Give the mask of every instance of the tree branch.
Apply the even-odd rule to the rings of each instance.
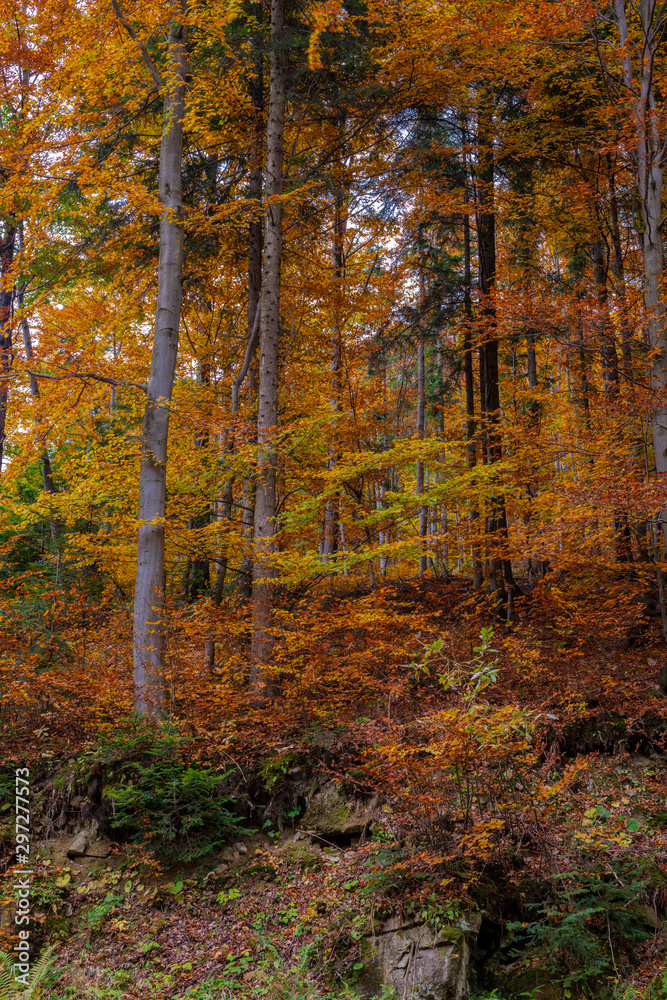
[[[238,409],[238,398],[239,390],[247,374],[258,343],[258,335],[260,323],[261,308],[261,304],[258,300],[253,327],[250,333],[244,360],[243,365],[238,375],[232,384],[232,413],[236,413]]]
[[[143,60],[152,77],[158,89],[162,89],[165,85],[164,82],[151,58],[145,43],[140,40],[131,24],[125,17],[122,12],[120,5],[119,0],[111,0],[111,4],[116,17],[126,30],[131,39],[139,46]]]

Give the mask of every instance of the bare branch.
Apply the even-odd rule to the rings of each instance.
[[[232,412],[236,413],[238,409],[238,398],[239,390],[245,378],[248,371],[257,346],[261,312],[261,304],[258,300],[253,326],[249,336],[243,365],[238,375],[232,384]]]
[[[151,58],[145,43],[140,40],[131,24],[125,17],[122,12],[120,5],[119,0],[111,0],[112,7],[117,19],[123,26],[132,40],[139,46],[143,60],[152,77],[158,89],[162,89],[165,85],[164,82]]]
[[[25,368],[28,375],[38,378],[56,381],[67,379],[79,379],[83,381],[88,385],[97,382],[101,382],[115,387],[128,388],[135,388],[145,393],[148,390],[145,384],[130,382],[105,376],[92,372],[65,372],[57,375],[47,374]]]

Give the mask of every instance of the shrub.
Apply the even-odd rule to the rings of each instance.
[[[156,856],[169,863],[192,860],[219,848],[233,831],[242,832],[238,825],[240,821],[229,808],[232,797],[223,793],[224,783],[230,773],[219,773],[210,768],[190,766],[183,761],[179,754],[185,742],[168,736],[157,739],[151,746],[143,746],[144,761],[126,760],[113,769],[114,783],[106,786],[105,793],[113,802],[112,827],[125,832],[132,842],[147,841]]]
[[[547,901],[527,905],[536,914],[532,921],[511,923],[507,926],[517,934],[515,941],[519,948],[527,948],[528,956],[540,956],[556,974],[562,975],[564,984],[588,981],[615,968],[617,953],[647,939],[650,935],[638,918],[637,901],[646,893],[647,875],[639,866],[618,859],[601,868],[585,863],[578,869],[553,878],[553,895]]]

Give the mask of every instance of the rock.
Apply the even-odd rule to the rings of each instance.
[[[105,858],[109,856],[111,843],[100,839],[89,843],[85,853],[85,857],[98,858]]]
[[[305,813],[300,822],[301,829],[324,838],[337,836],[350,837],[360,836],[372,823],[377,805],[377,798],[366,801],[346,799],[338,782],[329,782],[313,796]]]
[[[638,912],[639,917],[645,921],[650,927],[656,930],[660,928],[663,925],[664,921],[657,909],[652,906],[644,904],[636,904],[636,908]]]
[[[234,860],[234,852],[231,847],[227,847],[221,852],[220,856],[220,860],[223,861],[230,862]]]
[[[220,864],[214,869],[214,870],[216,874],[222,874],[227,871],[229,866],[225,863],[224,862]]]
[[[239,854],[244,855],[248,853],[248,849],[247,845],[241,842],[236,842],[233,846],[234,851],[235,851]]]
[[[110,853],[110,841],[98,837],[98,823],[94,821],[77,832],[65,851],[67,858],[79,858],[83,857],[100,858],[106,858]]]
[[[66,852],[67,858],[73,858],[85,856],[87,850],[90,838],[90,831],[84,830],[77,834]]]
[[[76,809],[80,809],[85,800],[83,796],[77,795],[72,798],[70,803],[72,808]]]
[[[466,931],[476,933],[480,920],[474,916],[465,927],[442,927],[436,932],[426,925],[404,920],[397,916],[389,919],[377,927],[373,935],[366,938],[363,945],[364,969],[359,984],[368,996],[385,986],[394,989],[400,997],[412,1000],[467,1000],[467,972],[470,955]]]
[[[500,989],[499,996],[529,996],[535,1000],[563,1000],[563,984],[553,982],[553,970],[538,967],[527,970],[523,968],[519,970],[513,970],[505,977],[499,977]]]

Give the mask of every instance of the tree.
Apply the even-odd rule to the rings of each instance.
[[[276,508],[276,459],[275,440],[278,418],[281,283],[285,106],[285,64],[284,41],[285,0],[271,0],[271,38],[265,194],[266,204],[261,300],[260,343],[257,428],[258,438],[258,454],[255,505],[254,536],[257,553],[253,570],[253,623],[251,684],[269,694],[272,688],[265,669],[271,658],[273,646],[271,606],[272,589],[268,579],[271,574],[269,558],[272,549]]]
[[[662,203],[664,151],[661,115],[655,100],[656,61],[667,23],[663,5],[653,0],[640,0],[639,4],[626,3],[633,15],[638,14],[640,37],[636,40],[630,36],[625,0],[615,0],[623,78],[620,103],[627,105],[636,143],[634,160],[638,198],[642,223],[641,241],[643,262],[644,294],[649,342],[652,350],[651,385],[654,395],[651,421],[656,469],[659,476],[667,473],[667,315],[663,288],[664,274],[663,238],[661,230],[663,219]],[[664,549],[667,545],[667,510],[660,514]]]
[[[161,201],[158,283],[153,344],[143,423],[139,488],[137,566],[134,600],[134,634],[133,641],[135,705],[136,712],[162,718],[167,709],[166,641],[164,590],[165,528],[167,445],[171,402],[177,359],[183,276],[183,214],[181,173],[186,86],[188,67],[187,46],[188,42],[187,9],[183,0],[179,18],[172,21],[169,30],[167,68],[163,79],[144,44],[140,43],[141,53],[156,87],[164,92],[163,127],[159,160],[159,196]],[[115,13],[132,38],[137,38],[134,30],[122,13],[117,0],[113,0]]]

